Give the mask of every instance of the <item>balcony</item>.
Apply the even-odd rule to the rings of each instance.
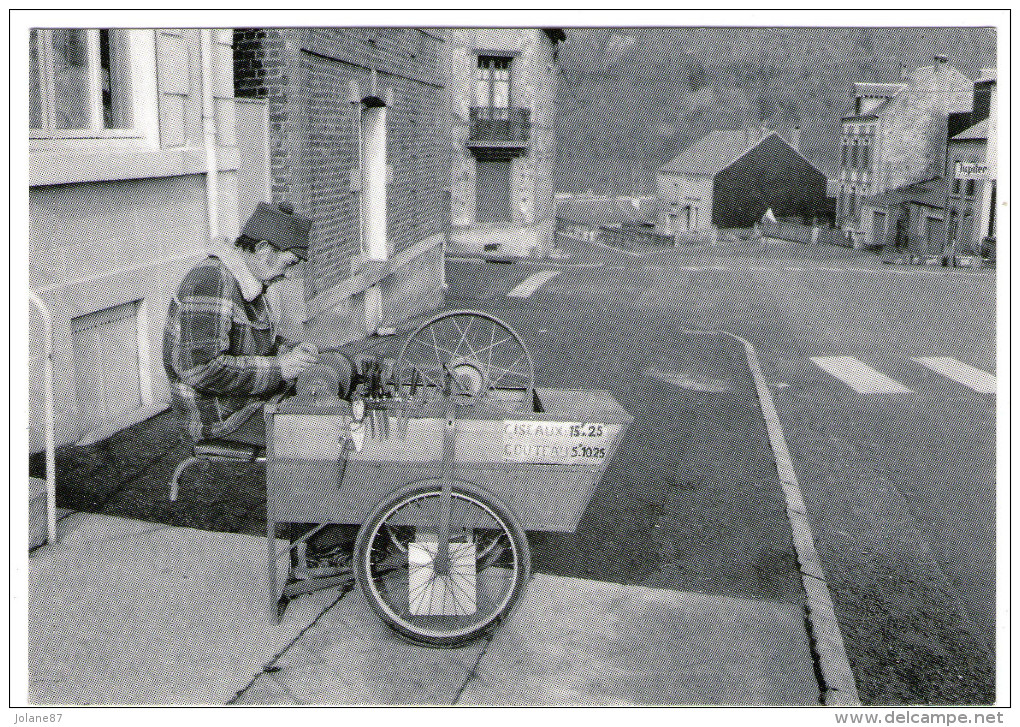
[[[529,146],[531,125],[530,120],[530,109],[522,108],[506,108],[472,107],[470,111],[470,130],[467,146],[477,151],[502,152],[512,157],[525,152]]]

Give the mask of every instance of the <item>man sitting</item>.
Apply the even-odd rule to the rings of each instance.
[[[233,245],[222,239],[214,243],[207,258],[187,273],[170,304],[164,333],[163,359],[171,390],[174,409],[193,441],[222,440],[264,447],[267,441],[263,405],[276,395],[284,393],[295,379],[319,358],[316,345],[291,341],[277,335],[275,319],[265,292],[271,284],[288,276],[294,266],[308,259],[308,239],[312,221],[295,213],[287,202],[274,206],[261,202]],[[333,555],[348,545],[350,528],[325,528],[309,546],[309,566],[318,575],[329,568],[324,555]],[[348,396],[354,371],[340,371],[340,396]]]

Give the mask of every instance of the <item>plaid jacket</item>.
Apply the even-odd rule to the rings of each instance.
[[[210,256],[187,274],[170,304],[164,333],[163,359],[170,386],[175,411],[193,440],[214,438],[233,432],[259,410],[268,399],[285,388],[280,369],[275,357],[281,347],[294,344],[277,337],[274,320],[261,284],[252,274],[234,246],[221,242],[211,250]]]

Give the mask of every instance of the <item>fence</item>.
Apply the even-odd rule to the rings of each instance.
[[[763,222],[758,225],[761,236],[810,244],[827,244],[848,247],[853,247],[853,241],[847,237],[843,231],[833,228],[817,227],[786,222]]]
[[[647,228],[636,226],[611,227],[601,226],[599,230],[599,239],[606,244],[625,249],[655,247],[672,247],[675,243],[675,237],[663,235]]]

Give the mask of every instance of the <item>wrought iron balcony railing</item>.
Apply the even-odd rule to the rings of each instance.
[[[530,108],[507,108],[473,107],[470,110],[470,126],[469,145],[476,146],[526,147],[530,139]]]

